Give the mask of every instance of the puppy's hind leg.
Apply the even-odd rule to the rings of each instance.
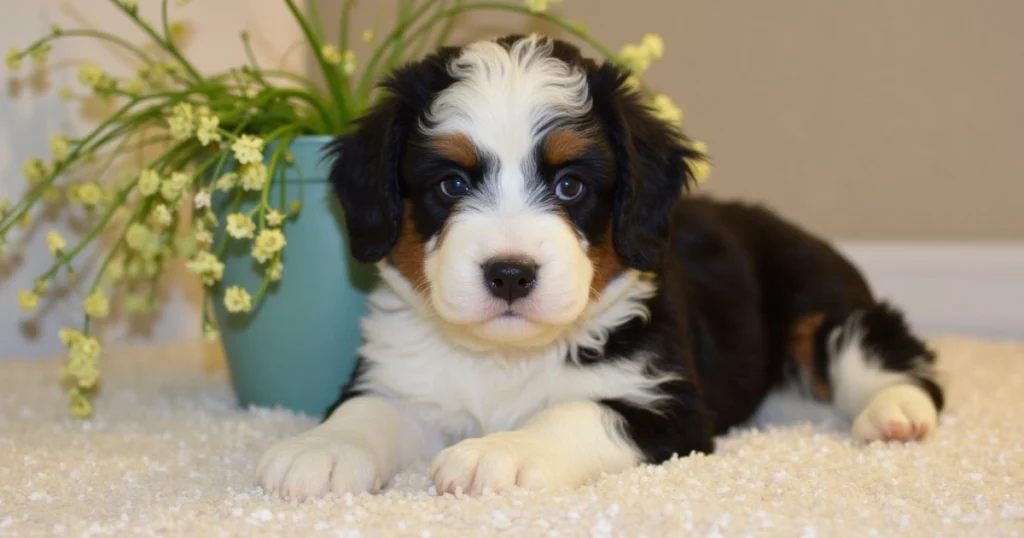
[[[842,324],[832,327],[823,327],[828,358],[828,372],[834,406],[853,421],[852,434],[856,441],[892,440],[905,441],[924,440],[935,432],[938,415],[944,404],[944,393],[936,379],[934,353],[909,330],[900,312],[885,303],[877,303],[872,306],[852,312]]]

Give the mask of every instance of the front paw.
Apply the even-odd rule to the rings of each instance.
[[[889,441],[923,441],[935,432],[937,421],[937,411],[934,404],[928,395],[918,387],[910,385],[896,385],[884,389],[875,395],[867,406],[854,421],[852,434],[855,440],[862,442],[871,442],[876,440]]]
[[[380,490],[381,483],[372,454],[364,448],[315,431],[311,431],[294,438],[278,442],[264,454],[258,466],[257,481],[267,494],[276,495],[283,499],[303,500],[320,496],[326,493],[355,493]]]
[[[549,491],[579,486],[579,480],[572,471],[572,462],[557,445],[535,434],[523,432],[504,432],[479,438],[466,440],[444,450],[435,457],[432,467],[432,479],[438,494],[451,493],[480,494],[487,490],[498,493],[517,487],[533,490],[545,490]]]

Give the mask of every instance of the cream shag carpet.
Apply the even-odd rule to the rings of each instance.
[[[827,537],[850,536],[1024,536],[1024,344],[947,338],[934,340],[950,382],[949,407],[934,438],[926,445],[851,445],[845,425],[824,421],[758,429],[744,428],[720,439],[715,456],[686,458],[608,476],[569,495],[549,496],[520,493],[482,498],[435,497],[422,470],[400,475],[384,494],[326,499],[299,505],[266,499],[252,483],[254,465],[267,445],[311,426],[314,421],[279,411],[236,409],[216,350],[199,344],[123,351],[105,363],[106,384],[93,421],[83,422],[66,418],[63,394],[55,384],[59,362],[0,362],[0,536],[378,536],[749,536]]]

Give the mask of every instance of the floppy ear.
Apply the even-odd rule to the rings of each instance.
[[[384,96],[361,117],[352,123],[350,131],[336,138],[327,149],[326,157],[333,160],[328,178],[343,208],[353,257],[360,262],[371,263],[383,259],[395,244],[401,229],[402,209],[402,191],[401,164],[407,141],[421,119],[421,114],[436,93],[451,83],[451,77],[447,72],[447,65],[458,52],[456,47],[443,47],[421,60],[396,69],[378,85]]]
[[[705,158],[675,126],[657,117],[640,92],[632,89],[626,81],[628,74],[612,64],[606,63],[590,71],[589,82],[595,108],[609,134],[618,169],[614,193],[613,243],[618,253],[631,267],[641,270],[653,270],[659,266],[666,247],[673,207],[694,181],[694,175],[687,161]]]
[[[381,100],[352,125],[352,130],[336,138],[327,149],[327,157],[333,160],[328,178],[342,207],[347,227],[351,252],[356,260],[366,263],[376,262],[383,258],[396,242],[401,225],[401,204],[399,164],[406,136],[397,118],[401,105],[397,98],[389,96]]]

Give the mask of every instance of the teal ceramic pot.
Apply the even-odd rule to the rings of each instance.
[[[268,195],[271,206],[279,207],[283,188],[286,206],[296,200],[302,203],[298,217],[287,220],[283,229],[287,243],[283,251],[283,278],[270,286],[263,300],[248,313],[230,314],[223,303],[224,289],[237,284],[254,296],[262,285],[265,267],[251,257],[252,240],[229,239],[222,281],[213,291],[213,307],[237,400],[241,406],[281,407],[320,418],[351,376],[361,340],[360,320],[367,310],[367,294],[376,277],[374,267],[355,262],[350,256],[340,207],[327,180],[329,163],[322,161],[322,150],[331,137],[299,137],[291,145],[295,165],[287,168],[285,182],[276,179]],[[227,215],[233,211],[236,192],[217,192],[213,195],[212,208],[220,223],[216,238],[219,245]],[[245,212],[258,206],[259,192],[246,193],[239,210]],[[274,148],[268,146],[266,164]]]

